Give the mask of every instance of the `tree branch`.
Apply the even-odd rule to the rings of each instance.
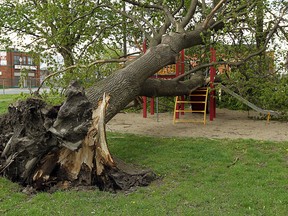
[[[161,43],[162,36],[166,33],[167,29],[171,26],[171,23],[169,19],[167,18],[166,17],[165,21],[161,27],[160,27],[158,32],[156,32],[158,33],[154,35],[152,39],[151,37],[150,46],[155,46]]]
[[[49,79],[54,76],[65,72],[75,68],[89,68],[93,66],[94,65],[98,64],[102,64],[120,62],[125,62],[128,60],[126,59],[103,59],[101,60],[97,60],[87,65],[74,65],[67,67],[62,70],[60,70],[46,76],[39,86],[35,93],[38,94],[44,83]]]
[[[94,13],[96,9],[102,7],[106,7],[103,5],[99,5],[99,2],[95,4],[97,5],[91,9],[91,11],[82,15],[77,17],[68,24],[68,26],[70,26],[79,20],[89,16]]]
[[[247,61],[251,58],[258,55],[266,50],[268,44],[273,35],[277,30],[282,19],[282,18],[285,14],[288,8],[288,6],[282,10],[282,13],[280,17],[272,29],[269,33],[262,48],[255,52],[249,55],[245,58],[240,61],[235,62],[227,61],[221,61],[209,63],[198,66],[187,72],[173,79],[176,81],[179,81],[185,77],[200,70],[204,68],[221,64],[233,66],[239,66]]]
[[[204,68],[211,67],[209,66],[221,65],[238,66],[242,65],[243,64],[249,60],[251,58],[258,55],[266,50],[267,46],[267,45],[273,34],[277,29],[278,28],[273,28],[275,29],[271,31],[268,38],[267,38],[265,43],[263,47],[256,52],[253,53],[249,55],[245,58],[240,61],[235,62],[227,61],[220,61],[204,64],[203,64],[192,69],[187,72],[186,73],[179,76],[173,79],[176,81],[178,81],[189,75],[198,71]]]
[[[212,10],[210,13],[211,14],[208,14],[203,24],[203,28],[206,29],[207,29],[210,21],[218,10],[220,9],[222,5],[226,0],[221,0]]]
[[[142,7],[143,8],[152,9],[163,10],[162,6],[158,5],[145,4],[138,2],[130,0],[123,0],[123,1],[133,5],[136,6]]]
[[[165,14],[165,15],[176,28],[176,31],[179,31],[178,27],[178,23],[177,22],[172,14],[172,12],[171,14],[168,8],[169,7],[164,6],[162,8]]]
[[[144,28],[143,28],[141,23],[133,16],[130,15],[124,11],[115,9],[114,7],[110,5],[106,5],[107,8],[111,9],[111,10],[116,12],[132,20],[132,22],[136,25],[137,25],[141,32],[142,31],[144,33],[146,32]],[[156,32],[154,28],[153,28],[150,30],[154,33],[152,34],[156,34]],[[149,35],[147,35],[149,40],[150,38],[151,40],[151,36]]]
[[[184,28],[189,22],[194,15],[197,7],[198,1],[199,0],[192,0],[190,4],[190,6],[187,13],[183,19],[180,24],[181,28],[183,28],[184,30]]]
[[[181,2],[174,12],[172,14],[174,17],[183,7],[185,2],[183,1],[185,0],[181,0]]]
[[[193,74],[191,78],[188,80],[182,81],[178,81],[174,79],[170,80],[159,79],[155,79],[151,78],[146,80],[142,86],[141,90],[139,95],[142,96],[154,97],[169,96],[175,96],[188,94],[200,87],[205,83],[204,76],[200,73],[196,73],[198,74]]]
[[[111,26],[107,27],[103,27],[99,26],[100,27],[100,31],[95,35],[93,39],[92,39],[79,50],[80,52],[81,53],[77,56],[81,56],[83,55],[86,50],[87,52],[87,48],[93,44],[97,41],[98,38],[99,40],[100,35],[106,31],[107,29],[111,28]],[[122,23],[119,23],[121,22],[117,23],[114,25],[112,25],[112,28]]]

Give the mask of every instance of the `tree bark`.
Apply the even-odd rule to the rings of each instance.
[[[180,95],[189,94],[198,88],[204,85],[205,83],[204,75],[200,72],[192,75],[190,79],[183,81],[179,81],[172,79],[173,80],[154,79],[150,78],[146,80],[143,84],[141,89],[139,95],[144,96],[152,97],[171,96],[176,96]]]

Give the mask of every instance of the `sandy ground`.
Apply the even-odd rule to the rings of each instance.
[[[209,115],[207,115],[207,121],[205,126],[203,123],[179,123],[173,124],[173,113],[161,113],[153,115],[148,114],[148,117],[144,119],[141,113],[119,113],[107,124],[107,131],[153,136],[168,137],[195,137],[218,138],[229,138],[234,139],[238,138],[279,141],[288,141],[288,122],[270,121],[268,125],[266,120],[256,120],[250,117],[254,115],[254,113],[249,113],[250,119],[247,111],[233,111],[225,109],[217,109],[215,121],[209,121]],[[200,118],[203,119],[203,114],[195,114],[187,113],[183,116],[179,115],[181,119],[187,118],[188,119],[196,119]]]

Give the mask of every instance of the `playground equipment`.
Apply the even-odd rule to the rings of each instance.
[[[185,68],[184,59],[185,61],[185,53],[183,49],[180,53],[180,56],[176,63],[176,64],[169,65],[165,67],[159,71],[153,76],[150,78],[161,79],[172,79],[182,74],[184,74]],[[146,96],[143,96],[143,118],[147,118],[147,104],[148,100]],[[155,105],[155,100],[153,96],[151,99],[150,97],[150,114],[153,115],[154,115]],[[146,45],[144,42],[143,47],[144,52],[146,52]],[[158,104],[157,102],[156,106]]]
[[[200,90],[196,90],[195,93],[193,91],[190,95],[190,100],[183,100],[179,98],[179,96],[176,97],[175,102],[174,115],[173,119],[173,123],[180,122],[202,122],[206,125],[206,114],[207,104],[208,90],[206,87],[206,98],[204,97],[201,99],[196,101],[192,99],[191,101],[191,95],[195,94],[196,96]],[[276,112],[271,110],[266,110],[258,107],[239,95],[234,92],[227,87],[219,83],[215,84],[214,81],[216,74],[216,69],[213,65],[210,68],[210,93],[209,102],[210,108],[209,106],[210,121],[214,121],[213,120],[216,116],[216,96],[215,85],[217,85],[224,91],[234,97],[248,106],[257,112],[267,116],[267,123],[269,123],[271,116],[279,116],[279,113]],[[192,119],[190,120],[179,120],[179,115],[180,111],[183,115],[186,112],[203,112],[204,114],[203,118],[204,117],[203,121],[196,121]],[[210,62],[215,62],[216,60],[216,50],[212,48],[210,50],[211,55],[210,60]],[[193,103],[204,104],[204,105],[201,110],[201,108],[197,110],[193,109]],[[186,104],[190,104],[192,107],[190,111],[188,110],[181,110],[180,106],[184,107],[185,105]]]
[[[206,124],[206,117],[208,101],[208,95],[209,91],[207,87],[202,87],[193,92],[189,95],[189,100],[184,100],[184,96],[181,96],[181,100],[178,95],[175,100],[173,123],[180,122],[203,122],[203,124]],[[210,68],[210,88],[209,107],[209,111],[210,121],[213,121],[214,118],[216,118],[216,95],[214,82],[216,74],[216,69],[213,65]],[[195,119],[187,120],[179,120],[179,113],[183,114],[186,112],[199,112],[204,114],[203,117],[203,121],[193,120]],[[214,48],[210,48],[210,62],[216,62],[216,51]],[[187,110],[185,107],[185,104],[190,104],[191,106],[191,110]],[[196,109],[192,108],[196,105],[194,104],[198,104]],[[202,104],[202,106],[198,105]],[[195,99],[196,96],[196,101]]]
[[[184,65],[185,57],[185,52],[183,49],[180,53],[180,57],[178,60],[175,65],[171,65],[166,67],[161,70],[154,76],[152,78],[168,79],[172,79],[180,75],[185,73],[185,63]],[[213,120],[216,116],[216,101],[215,96],[214,81],[216,74],[216,69],[213,65],[210,68],[210,97],[209,101],[210,105],[210,121],[214,121]],[[185,103],[181,103],[180,101],[184,101],[185,96],[177,96],[176,99],[177,106],[177,110],[184,110],[185,108]],[[148,101],[146,96],[143,96],[143,118],[147,118],[147,103]],[[154,116],[155,102],[155,101],[153,97],[150,100],[150,114]],[[211,55],[210,59],[211,63],[216,61],[216,51],[213,47],[210,50]],[[176,119],[179,119],[179,111],[174,111],[174,116],[173,122],[176,122]],[[146,41],[147,40],[144,40],[143,45],[143,52],[145,53],[147,48]],[[206,114],[205,112],[205,116],[204,125],[206,122]],[[208,88],[206,92],[208,95]],[[206,108],[207,106],[207,99],[206,101]],[[184,114],[184,111],[180,113]],[[158,115],[158,110],[157,113]]]
[[[217,85],[224,91],[242,102],[257,112],[262,114],[267,115],[267,122],[269,122],[271,116],[276,116],[280,115],[276,112],[271,110],[265,110],[258,107],[239,95],[232,91],[224,85],[218,83],[216,84],[214,82],[216,74],[216,69],[214,66],[210,66],[210,78],[209,87],[203,87],[199,88],[195,91],[188,95],[188,99],[185,100],[185,96],[178,96],[175,98],[175,102],[173,118],[173,123],[180,122],[203,122],[203,124],[206,124],[206,116],[208,104],[209,103],[209,113],[210,121],[213,121],[214,118],[216,118],[216,96],[215,85]],[[184,58],[185,54],[183,49],[180,53],[180,57],[175,65],[171,65],[165,68],[160,71],[154,76],[152,78],[172,79],[184,73]],[[195,113],[193,112],[203,113],[203,121],[196,121],[193,119],[187,119],[179,120],[179,112],[183,115],[186,113]],[[143,97],[143,117],[147,119],[147,97]],[[216,62],[216,51],[214,48],[210,48],[210,62]],[[150,111],[151,115],[154,115],[154,98],[151,98],[150,103]],[[144,42],[143,47],[144,53],[146,50],[146,45]],[[191,106],[191,109],[187,109],[187,105]],[[175,71],[175,73],[168,73],[168,71],[171,72]],[[203,105],[199,108],[199,104]],[[197,110],[193,107],[198,107]],[[208,94],[209,96],[209,102],[208,100]],[[197,106],[194,105],[198,104]]]
[[[254,104],[250,102],[241,96],[231,90],[227,87],[221,84],[217,84],[222,90],[234,97],[248,106],[252,109],[259,113],[266,115],[267,115],[267,121],[268,123],[272,115],[273,116],[277,116],[280,114],[276,112],[271,110],[266,110],[258,107]]]
[[[209,92],[207,87],[201,87],[191,93],[188,97],[190,99],[186,100],[183,100],[180,95],[176,97],[174,110],[173,121],[173,125],[177,122],[184,122],[203,123],[205,126],[206,122],[207,104],[208,92]],[[196,120],[192,118],[186,119],[179,119],[179,114],[177,119],[177,114],[180,113],[203,113],[203,120]],[[184,105],[184,109],[180,106]],[[188,104],[188,109],[187,107]]]

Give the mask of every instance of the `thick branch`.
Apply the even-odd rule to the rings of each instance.
[[[205,82],[204,77],[201,72],[196,74],[193,74],[191,78],[189,80],[181,81],[172,80],[152,79],[147,79],[142,86],[140,93],[140,96],[146,96],[150,97],[157,96],[175,96],[188,94],[190,93],[199,87],[203,86]]]

